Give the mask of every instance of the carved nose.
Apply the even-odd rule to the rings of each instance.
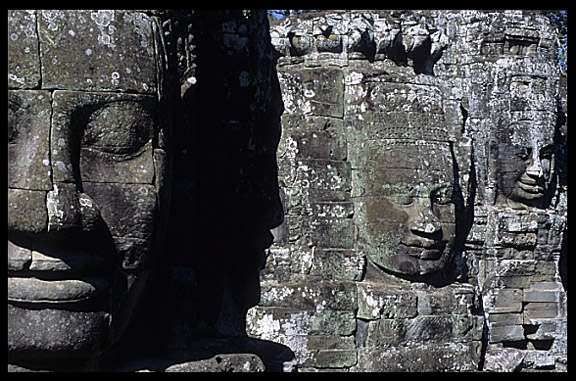
[[[441,232],[442,228],[440,223],[428,205],[420,205],[415,215],[411,218],[410,225],[410,229],[412,233],[419,235],[423,235],[427,236],[436,234]]]
[[[539,157],[534,157],[531,163],[527,169],[526,172],[529,176],[533,177],[538,178],[543,176],[543,171],[541,163]]]
[[[428,222],[424,223],[420,223],[413,228],[413,230],[414,230],[428,234],[432,234],[440,230],[440,226],[431,222]]]
[[[95,202],[86,194],[77,191],[75,184],[64,183],[54,184],[52,191],[48,192],[46,199],[46,206],[48,217],[47,231],[56,231],[79,228],[85,231],[89,231],[95,228],[100,220],[100,212]]]

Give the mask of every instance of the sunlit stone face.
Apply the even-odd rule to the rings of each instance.
[[[38,60],[43,68],[42,81],[28,88],[26,79],[9,90],[8,153],[8,343],[10,362],[44,368],[71,358],[86,359],[99,353],[121,335],[140,299],[159,254],[160,228],[165,212],[159,205],[163,190],[166,154],[157,137],[167,122],[158,120],[157,78],[155,57],[142,44],[121,46],[121,41],[134,39],[155,47],[151,19],[137,12],[89,11],[26,12],[13,10],[9,15],[10,69],[29,68],[28,60]],[[107,82],[93,70],[103,66],[128,77],[124,83],[112,74]],[[35,41],[41,48],[22,56],[15,53],[26,39]],[[141,70],[134,70],[134,62],[121,60],[132,52],[142,59]],[[13,30],[29,30],[28,35],[10,39]],[[87,38],[98,30],[100,39]],[[29,26],[37,18],[38,29]],[[52,64],[63,70],[52,70]]]
[[[452,255],[456,234],[456,225],[454,177],[452,157],[448,143],[402,140],[396,139],[380,145],[373,164],[358,170],[354,178],[356,188],[360,187],[362,196],[356,199],[358,232],[363,248],[371,262],[383,269],[394,273],[410,275],[425,275],[442,270]]]
[[[536,121],[526,121],[513,122],[505,128],[495,150],[497,154],[492,156],[495,161],[498,191],[506,199],[532,206],[545,206],[547,195],[548,197],[554,170],[554,125],[552,121],[547,125],[541,125]]]

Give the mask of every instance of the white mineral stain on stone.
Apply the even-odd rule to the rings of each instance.
[[[55,164],[56,168],[62,172],[67,172],[67,169],[65,164],[61,161],[56,161]]]
[[[57,185],[54,185],[53,190],[48,192],[46,200],[46,205],[48,214],[49,222],[49,226],[54,223],[54,218],[59,219],[63,218],[64,214],[63,210],[59,209],[59,201],[57,198],[59,191]]]

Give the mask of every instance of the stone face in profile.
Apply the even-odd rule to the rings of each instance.
[[[165,371],[202,369],[203,363],[187,357],[199,345],[204,352],[231,350],[199,344],[192,339],[222,337],[237,337],[246,344],[245,311],[260,300],[259,271],[273,238],[270,231],[284,219],[279,197],[275,154],[281,131],[279,121],[282,105],[264,11],[187,11],[183,10],[9,11],[9,52],[8,327],[9,369],[76,371],[126,368],[121,361],[171,361]],[[240,365],[222,355],[225,364],[214,368],[263,370],[264,363],[253,353]],[[169,226],[171,241],[166,244],[162,239]],[[134,316],[140,304],[145,316]],[[251,342],[261,352],[266,352],[259,342]],[[267,365],[276,354],[265,354]],[[170,210],[171,196],[179,202]],[[172,158],[180,159],[172,172]],[[168,209],[173,220],[167,225]],[[151,287],[152,272],[157,274]],[[242,345],[234,350],[247,351]]]

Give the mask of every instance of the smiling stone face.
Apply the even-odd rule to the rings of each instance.
[[[542,118],[531,121],[523,120],[512,123],[502,130],[499,142],[492,145],[491,150],[497,173],[497,182],[499,194],[506,199],[526,205],[543,207],[550,196],[550,186],[553,179],[555,142],[554,141],[554,121],[550,118],[549,124],[541,123],[547,118]]]
[[[359,238],[368,257],[373,263],[386,270],[396,273],[411,275],[423,275],[442,270],[451,256],[456,234],[456,223],[453,164],[450,149],[448,143],[433,143],[421,141],[399,140],[390,140],[388,146],[379,141],[377,159],[355,172],[354,181],[357,197],[355,198],[358,212],[355,217],[359,228]],[[362,155],[362,148],[357,154]]]
[[[163,193],[166,154],[157,137],[167,124],[167,120],[158,121],[158,111],[163,99],[157,95],[158,77],[152,19],[143,13],[104,11],[40,11],[34,12],[10,11],[10,68],[21,81],[11,81],[9,90],[8,197],[8,340],[10,362],[39,369],[82,369],[88,359],[99,354],[120,336],[130,321],[158,257],[161,225],[165,213],[158,206]],[[40,82],[27,81],[36,77],[32,71],[42,74]],[[38,49],[29,49],[34,40]]]
[[[465,157],[456,164],[459,132],[457,117],[460,112],[442,91],[443,82],[424,83],[418,75],[399,79],[387,73],[367,73],[347,77],[347,110],[351,115],[347,117],[347,154],[352,166],[352,197],[355,207],[354,222],[357,229],[358,247],[378,269],[411,279],[434,282],[437,276],[432,274],[446,271],[456,249],[457,209],[464,206],[460,185],[467,181],[460,177],[466,172]]]

